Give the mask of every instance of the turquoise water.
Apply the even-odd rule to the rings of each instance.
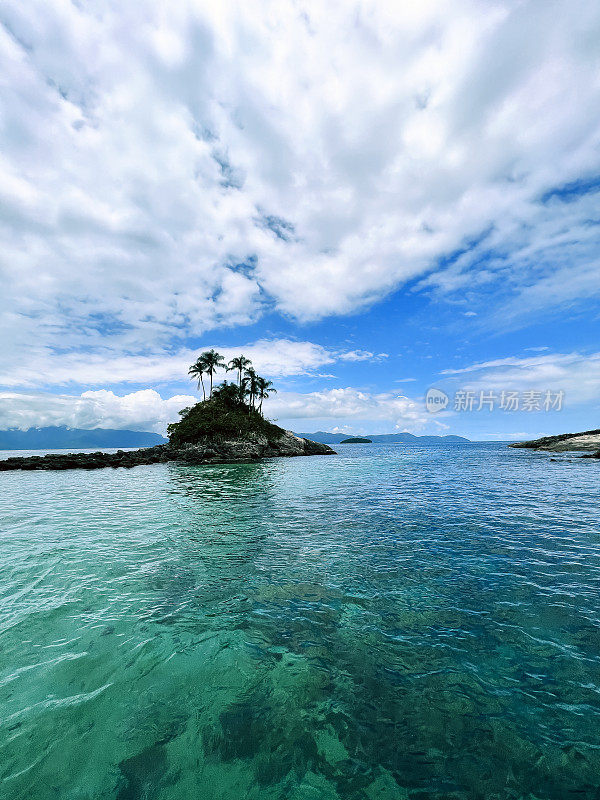
[[[0,612],[0,797],[13,799],[210,800],[395,800],[399,798],[599,798],[600,782],[600,464],[481,444],[444,446],[345,445],[338,456],[274,460],[259,464],[199,467],[159,465],[112,471],[0,474],[1,551]]]

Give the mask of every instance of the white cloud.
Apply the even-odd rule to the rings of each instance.
[[[107,350],[91,354],[74,352],[56,354],[46,347],[31,347],[27,360],[23,360],[18,351],[6,350],[2,357],[3,364],[2,385],[8,387],[21,387],[38,386],[40,373],[44,375],[44,385],[63,386],[70,383],[94,386],[109,384],[140,383],[160,384],[175,381],[186,380],[189,365],[194,362],[200,351],[214,347],[228,361],[241,353],[250,359],[258,372],[272,378],[303,375],[347,355],[331,351],[317,344],[285,339],[264,340],[236,347],[208,344],[194,350],[186,348],[172,353],[162,353],[155,355],[113,355]],[[233,377],[220,371],[216,374],[218,379]]]
[[[2,310],[0,334],[24,364],[35,346],[49,347],[68,357],[73,350],[155,357],[174,341],[225,325],[245,325],[272,308],[302,320],[359,310],[408,280],[434,272],[422,287],[472,293],[493,281],[504,288],[510,318],[598,294],[597,188],[591,180],[600,173],[600,89],[597,66],[600,49],[600,6],[593,0],[569,3],[472,0],[350,4],[343,2],[185,1],[167,6],[157,0],[128,4],[97,0],[85,4],[48,0],[5,0],[0,11],[0,69],[4,78],[0,100],[0,203],[2,207]],[[587,180],[589,192],[566,203],[555,187]],[[465,247],[466,242],[477,243],[449,265],[438,271],[438,259]]]
[[[269,417],[288,420],[317,419],[330,419],[341,425],[346,419],[357,420],[382,420],[390,423],[390,427],[419,429],[424,425],[432,422],[432,417],[426,411],[423,402],[390,392],[380,393],[365,392],[352,387],[345,387],[307,393],[282,392],[269,398],[265,403],[265,412]]]
[[[343,360],[352,362],[367,361],[381,361],[389,357],[387,353],[380,353],[376,354],[370,351],[358,349],[350,351],[340,354],[340,359]]]
[[[83,428],[106,428],[148,430],[164,434],[168,423],[178,420],[178,411],[198,401],[197,395],[177,395],[163,400],[155,390],[145,389],[120,396],[108,390],[86,391],[80,395],[0,392],[0,429],[16,427],[22,429],[55,425]],[[348,387],[317,392],[303,393],[282,392],[269,398],[264,405],[268,417],[284,420],[327,419],[343,425],[346,420],[373,420],[387,422],[389,428],[418,430],[431,421],[422,403],[391,393],[374,394]]]
[[[575,353],[555,353],[525,357],[510,357],[481,362],[459,369],[445,370],[442,374],[459,382],[462,388],[500,392],[501,390],[525,391],[529,390],[540,391],[550,390],[554,392],[563,391],[565,395],[565,407],[597,400],[600,395],[600,353],[585,354]]]
[[[168,423],[178,419],[178,411],[197,401],[197,397],[182,395],[163,400],[155,390],[146,389],[123,396],[117,396],[113,392],[104,390],[85,392],[79,396],[65,395],[0,393],[0,429],[17,428],[24,430],[33,427],[64,425],[69,427],[89,429],[98,427],[112,429],[130,429],[152,431],[164,434]]]

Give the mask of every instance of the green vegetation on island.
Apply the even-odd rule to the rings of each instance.
[[[246,439],[251,436],[262,435],[268,439],[283,435],[285,431],[264,418],[262,411],[263,401],[271,394],[276,392],[272,382],[258,375],[252,366],[251,361],[242,355],[234,358],[227,364],[218,352],[210,350],[201,354],[187,372],[203,390],[203,400],[180,411],[181,421],[169,425],[167,430],[170,444],[176,447],[212,438]],[[235,382],[224,381],[218,386],[213,388],[213,376],[218,369],[237,373]],[[206,394],[205,376],[209,384],[208,398]]]
[[[342,444],[355,444],[372,443],[371,439],[360,437],[350,437],[339,442]]]

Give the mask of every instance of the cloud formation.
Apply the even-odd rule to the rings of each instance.
[[[113,0],[70,3],[59,0],[5,0],[0,11],[1,126],[0,187],[3,285],[0,336],[13,343],[12,356],[25,364],[35,346],[48,348],[67,365],[74,351],[155,358],[174,342],[223,326],[245,325],[272,308],[301,321],[356,311],[415,278],[427,292],[468,294],[476,306],[477,292],[499,285],[512,318],[599,292],[597,212],[600,168],[599,9],[597,2],[537,2],[470,0],[383,3],[247,2],[118,3]]]
[[[40,373],[45,376],[45,386],[64,386],[70,383],[94,386],[110,384],[143,383],[158,384],[185,380],[189,367],[199,355],[200,349],[183,348],[171,353],[162,352],[152,355],[113,355],[106,347],[95,353],[79,352],[55,353],[50,347],[31,346],[27,360],[20,358],[18,353],[8,351],[5,355],[5,367],[1,382],[4,387],[21,387],[38,386]],[[202,349],[215,348],[227,362],[241,353],[250,359],[258,372],[275,378],[308,374],[319,367],[347,357],[348,353],[329,350],[319,344],[285,339],[263,339],[256,342],[235,347],[212,344],[203,345]],[[235,378],[219,370],[217,377],[219,381],[226,377]],[[368,360],[369,354],[365,354],[363,360]]]
[[[380,353],[376,354],[370,351],[357,349],[340,354],[340,359],[346,361],[354,362],[367,361],[381,361],[389,357],[387,353]]]
[[[555,392],[561,391],[565,392],[565,405],[570,406],[597,400],[600,395],[600,353],[585,354],[575,352],[571,353],[547,353],[523,358],[515,357],[502,358],[470,365],[460,369],[446,370],[441,374],[459,383],[463,388],[499,392],[503,390],[522,391],[532,390],[537,391],[551,390]]]
[[[197,401],[197,397],[180,395],[163,400],[156,391],[148,389],[117,397],[112,391],[101,390],[84,392],[79,396],[0,392],[0,429],[17,428],[24,430],[34,427],[65,425],[72,428],[92,429],[97,427],[112,429],[130,429],[165,433],[167,424],[178,419],[178,411]]]
[[[0,429],[40,427],[58,425],[88,429],[96,427],[153,431],[164,434],[168,423],[178,420],[178,411],[198,401],[197,395],[177,395],[164,399],[155,390],[145,389],[120,396],[108,390],[85,391],[80,395],[0,392]],[[265,401],[265,412],[270,417],[285,420],[329,419],[338,421],[363,419],[382,420],[399,429],[419,430],[427,422],[432,422],[422,403],[391,393],[369,393],[348,387],[309,393],[282,392]]]
[[[378,393],[365,392],[353,387],[345,387],[307,393],[282,392],[268,399],[265,403],[265,411],[271,417],[298,420],[302,419],[361,420],[382,420],[388,422],[397,429],[419,429],[427,423],[436,423],[426,411],[423,402],[390,392]]]

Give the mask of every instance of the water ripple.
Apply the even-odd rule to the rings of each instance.
[[[213,798],[364,800],[408,798],[598,798],[600,791],[600,505],[597,464],[578,460],[550,462],[546,456],[490,444],[435,447],[346,446],[336,458],[280,459],[263,464],[199,466],[154,465],[125,471],[1,474],[2,550],[0,592],[0,785],[3,797],[37,800],[61,797],[118,800]]]

